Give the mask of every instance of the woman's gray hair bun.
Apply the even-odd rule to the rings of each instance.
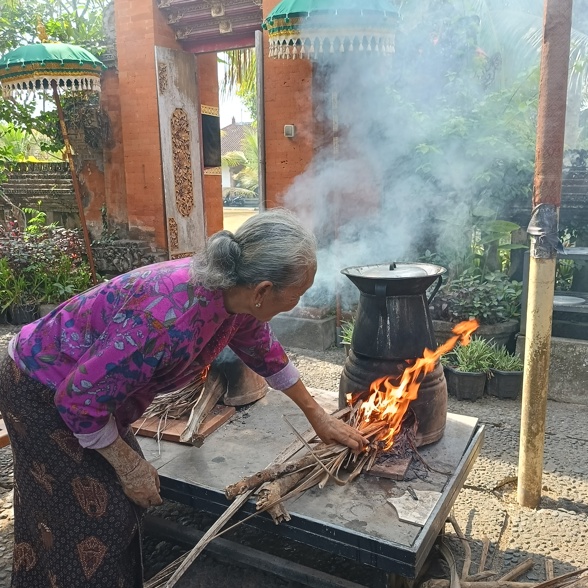
[[[203,252],[194,257],[191,270],[192,281],[212,290],[217,289],[225,289],[238,285],[253,285],[265,280],[271,281],[277,289],[303,283],[307,276],[304,270],[316,264],[316,239],[310,231],[305,228],[293,213],[284,209],[272,209],[250,217],[234,234],[224,230],[213,235],[207,241]]]

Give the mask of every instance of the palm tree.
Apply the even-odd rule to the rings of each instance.
[[[257,113],[257,88],[256,79],[257,67],[255,51],[251,48],[235,50],[226,52],[219,60],[226,65],[224,78],[221,82],[221,93],[225,96],[235,94],[241,98],[250,112],[251,116],[255,121]]]

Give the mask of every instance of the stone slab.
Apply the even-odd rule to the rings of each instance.
[[[335,317],[329,317],[317,319],[304,318],[285,315],[280,315],[273,318],[270,323],[273,330],[276,336],[282,345],[286,347],[293,347],[318,351],[324,351],[336,343],[336,321]]]
[[[552,400],[583,405],[588,405],[588,341],[555,337],[551,338],[551,352],[549,372],[548,398]],[[517,340],[517,351],[524,357],[525,342],[526,336],[520,335]]]

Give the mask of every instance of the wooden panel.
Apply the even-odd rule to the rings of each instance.
[[[156,47],[158,98],[159,119],[167,232],[170,258],[182,254],[188,254],[199,250],[204,246],[205,234],[202,161],[201,151],[200,104],[197,83],[195,57],[191,54],[160,47]]]
[[[194,444],[198,444],[230,419],[236,412],[236,408],[222,405],[217,405],[205,419],[194,439]],[[162,440],[180,443],[179,439],[181,435],[186,428],[188,420],[188,416],[178,419],[169,419],[164,430],[159,432]],[[140,419],[132,424],[132,428],[135,434],[151,438],[157,438],[160,418],[156,417],[152,417],[148,419]]]

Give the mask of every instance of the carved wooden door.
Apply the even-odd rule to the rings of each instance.
[[[194,55],[161,47],[155,47],[156,56],[159,116],[165,204],[168,238],[169,258],[186,257],[202,248],[205,240],[205,231],[200,136],[200,108],[196,76]]]

